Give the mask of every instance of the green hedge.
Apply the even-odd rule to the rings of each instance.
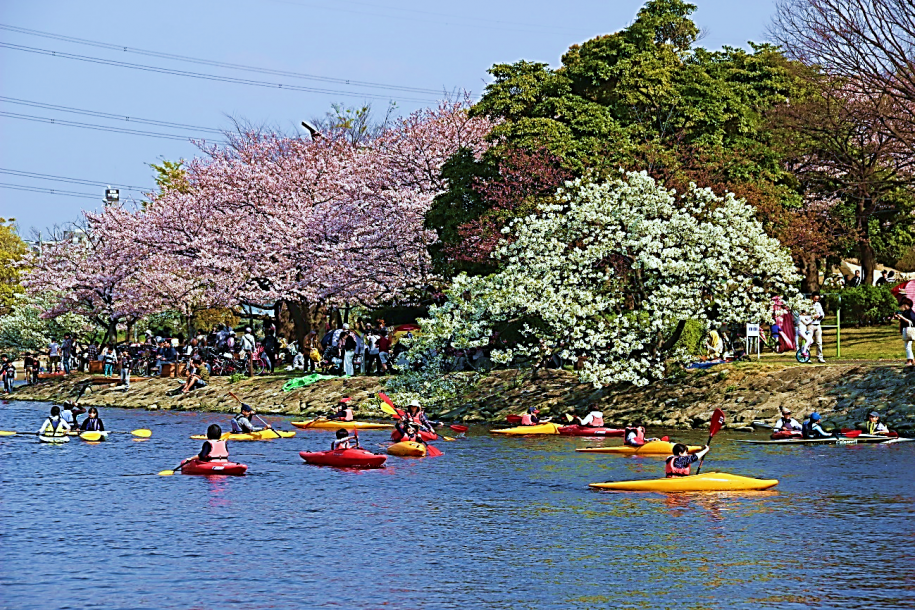
[[[839,298],[841,295],[841,312],[843,324],[873,325],[883,323],[898,310],[898,302],[887,286],[873,286],[863,285],[855,288],[845,288],[837,292],[825,294],[823,300],[828,312],[835,312],[839,307]]]

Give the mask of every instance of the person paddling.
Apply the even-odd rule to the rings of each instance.
[[[419,401],[415,399],[409,403],[404,418],[406,421],[414,423],[418,429],[430,432],[434,431],[432,423],[429,421],[424,412]]]
[[[256,411],[249,405],[243,403],[240,412],[232,419],[232,429],[233,433],[251,433],[266,429],[271,429],[271,425],[267,424],[262,428],[253,426],[252,418],[256,416]]]
[[[645,428],[638,424],[626,426],[624,429],[624,445],[636,447],[641,447],[648,441],[645,437]]]
[[[889,435],[890,432],[886,425],[881,422],[879,413],[875,411],[871,411],[868,415],[868,420],[862,425],[862,430],[865,434],[874,435]]]
[[[49,436],[53,437],[64,436],[70,431],[71,427],[61,416],[61,411],[60,406],[51,406],[50,415],[44,422],[38,432],[38,436]]]
[[[402,433],[401,439],[397,442],[413,442],[426,444],[420,435],[418,426],[412,422],[407,422]]]
[[[774,432],[798,432],[802,431],[802,425],[796,420],[791,417],[792,413],[789,409],[783,409],[781,412],[781,416],[776,422],[774,428]]]
[[[227,448],[227,441],[221,440],[222,434],[221,427],[217,424],[211,424],[207,429],[207,439],[203,444],[201,450],[197,456],[200,461],[228,461],[229,456]]]
[[[94,407],[90,407],[88,411],[88,416],[82,423],[80,427],[80,431],[104,431],[105,429],[103,422],[98,416],[98,410]]]
[[[332,442],[332,450],[338,450],[354,448],[359,448],[358,437],[350,435],[348,431],[344,429],[338,429],[336,432],[336,438]]]
[[[601,428],[604,426],[603,413],[599,410],[598,410],[596,405],[591,405],[591,411],[583,418],[579,418],[579,425],[584,427]]]
[[[70,401],[65,401],[62,406],[61,417],[72,428],[77,428],[79,424],[77,416],[86,413],[86,409],[80,406],[76,402]]]
[[[802,434],[804,439],[832,438],[836,435],[827,432],[822,428],[821,423],[822,419],[819,413],[813,411],[808,420],[803,423],[802,428]]]
[[[333,418],[339,421],[354,421],[354,416],[353,409],[348,404],[351,400],[350,396],[340,400],[337,407],[337,411]]]
[[[694,454],[688,454],[688,447],[681,443],[676,443],[672,449],[673,455],[666,458],[665,465],[665,473],[667,478],[687,476],[691,475],[691,467],[692,463],[699,461],[709,452],[709,446],[705,445],[700,451]]]

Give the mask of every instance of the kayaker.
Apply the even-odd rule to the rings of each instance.
[[[332,450],[355,448],[359,448],[358,437],[350,435],[348,431],[344,429],[338,429],[336,433],[336,437],[334,441],[332,441]]]
[[[535,407],[531,406],[526,414],[522,416],[521,422],[521,426],[531,426],[549,422],[551,418],[545,418],[541,420],[538,416],[540,410]]]
[[[51,406],[50,415],[44,422],[38,432],[39,436],[64,436],[72,428],[61,416],[61,411],[60,406]]]
[[[879,413],[875,411],[871,411],[868,415],[868,420],[862,425],[862,431],[867,434],[874,435],[889,435],[890,432],[886,425],[881,422]]]
[[[708,453],[709,448],[706,444],[700,451],[694,454],[688,454],[688,447],[681,443],[676,443],[672,449],[673,455],[666,458],[665,465],[666,478],[670,478],[682,476],[689,476],[691,473],[691,464],[700,460]]]
[[[418,426],[412,422],[407,422],[405,426],[400,439],[398,442],[413,442],[426,444],[420,435]]]
[[[433,426],[426,416],[418,400],[415,399],[409,403],[404,417],[407,421],[412,422],[420,429],[429,432],[433,432]]]
[[[822,428],[820,423],[822,419],[819,413],[813,412],[808,419],[802,424],[802,434],[805,439],[827,438],[831,438],[835,436],[834,434],[828,433]]]
[[[645,437],[645,428],[640,425],[631,425],[624,428],[624,445],[640,447],[648,441]]]
[[[211,424],[207,429],[207,439],[204,443],[201,450],[197,456],[200,461],[228,461],[229,454],[227,448],[227,441],[221,440],[222,432],[221,427],[217,424]]]
[[[603,415],[601,411],[597,410],[596,405],[592,405],[589,414],[583,418],[579,418],[579,425],[586,427],[601,428],[604,426]]]
[[[105,429],[103,422],[98,416],[98,410],[94,407],[90,407],[88,411],[88,416],[82,423],[80,427],[80,431],[104,431]]]
[[[797,432],[802,431],[802,425],[796,420],[791,417],[792,413],[789,409],[783,409],[781,412],[781,416],[776,422],[774,428],[775,432],[787,431],[788,432]]]
[[[242,404],[240,413],[235,416],[232,421],[232,429],[233,433],[250,433],[259,431],[265,429],[270,429],[271,427],[268,423],[262,428],[254,426],[251,419],[256,416],[256,411],[250,405]]]
[[[72,428],[76,428],[80,425],[76,416],[86,413],[86,409],[80,406],[76,402],[70,401],[65,401],[62,406],[61,415],[62,419]]]
[[[334,417],[334,419],[341,421],[354,421],[354,416],[353,409],[347,405],[351,400],[350,396],[340,400],[338,404],[338,409]]]

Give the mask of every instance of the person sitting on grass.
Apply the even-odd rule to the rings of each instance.
[[[197,358],[192,361],[192,365],[187,367],[187,381],[180,391],[185,394],[193,390],[207,387],[210,375],[208,370],[203,364],[201,359]]]
[[[229,454],[227,448],[227,441],[221,440],[222,434],[221,427],[217,424],[211,424],[207,429],[207,439],[204,443],[201,450],[197,456],[200,461],[228,461]]]
[[[252,420],[256,415],[256,411],[250,406],[246,404],[242,404],[240,413],[235,416],[232,421],[232,429],[233,433],[251,433],[272,428],[268,423],[262,428],[253,426]]]
[[[694,454],[688,454],[688,447],[682,443],[678,443],[673,446],[672,451],[673,455],[666,458],[665,465],[665,473],[667,478],[670,478],[691,475],[691,464],[698,461],[709,451],[708,445],[704,446],[700,451]]]
[[[349,434],[347,430],[341,428],[336,431],[336,438],[332,442],[332,450],[338,450],[354,448],[359,448],[358,438]]]

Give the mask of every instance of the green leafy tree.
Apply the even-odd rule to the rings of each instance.
[[[9,314],[14,304],[16,295],[21,294],[23,290],[20,284],[20,269],[17,265],[28,252],[27,246],[17,233],[14,223],[14,219],[6,219],[0,218],[0,315]]]

